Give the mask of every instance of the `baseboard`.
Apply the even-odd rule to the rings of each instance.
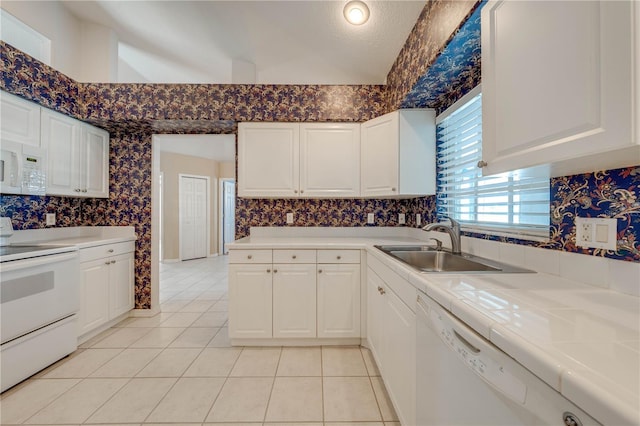
[[[182,261],[179,259],[164,259],[159,263],[177,263]]]
[[[132,317],[151,317],[161,312],[160,307],[155,307],[157,308],[145,309],[134,309],[130,311],[129,316]]]
[[[217,257],[220,255],[217,253],[212,253],[214,254],[209,254],[208,257]]]

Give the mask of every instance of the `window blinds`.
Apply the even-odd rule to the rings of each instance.
[[[445,117],[437,125],[437,171],[438,189],[437,208],[439,217],[450,216],[461,222],[463,226],[472,227],[480,231],[500,231],[512,234],[539,236],[548,236],[549,228],[549,178],[524,171],[518,171],[492,176],[482,177],[482,170],[476,166],[482,158],[482,98],[480,93],[461,105],[454,105],[451,111],[445,111],[441,117]]]

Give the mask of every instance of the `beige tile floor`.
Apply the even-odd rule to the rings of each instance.
[[[399,425],[374,361],[368,349],[356,347],[292,347],[276,348],[230,347],[226,325],[228,315],[226,257],[213,258],[161,265],[161,313],[151,318],[129,318],[85,343],[73,354],[2,394],[0,401],[0,421],[2,425],[21,424],[39,425],[122,424],[180,424],[287,425],[378,426]]]

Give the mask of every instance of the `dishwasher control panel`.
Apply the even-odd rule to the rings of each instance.
[[[454,317],[438,307],[432,307],[430,317],[433,327],[442,339],[457,355],[465,364],[469,368],[487,382],[512,400],[521,404],[525,403],[527,389],[525,384],[510,372],[504,360],[509,359],[507,355],[498,351],[486,340]]]

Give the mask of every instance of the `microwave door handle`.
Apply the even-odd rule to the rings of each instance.
[[[9,181],[10,186],[14,187],[18,186],[19,167],[18,160],[18,156],[16,152],[11,152],[11,160],[9,173],[10,183]]]

